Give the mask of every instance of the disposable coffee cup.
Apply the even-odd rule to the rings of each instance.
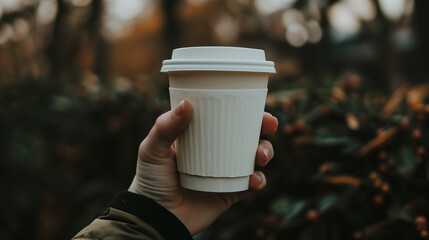
[[[227,47],[191,47],[175,49],[170,60],[164,60],[161,72],[168,72],[170,86],[169,90],[172,109],[183,100],[187,100],[193,106],[193,115],[189,125],[175,143],[177,166],[182,187],[193,190],[211,192],[235,192],[247,190],[249,186],[249,177],[253,173],[256,153],[259,139],[267,91],[268,78],[270,73],[275,73],[274,63],[265,59],[265,51],[258,49]]]

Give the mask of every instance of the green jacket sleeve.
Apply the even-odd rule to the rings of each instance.
[[[105,212],[105,214],[96,219],[89,225],[80,231],[72,240],[93,240],[97,239],[110,240],[118,240],[127,239],[132,240],[136,239],[143,240],[164,240],[164,238],[153,228],[135,216],[126,212],[112,208],[108,208]]]
[[[163,240],[178,239],[182,240],[192,239],[191,235],[181,221],[174,216],[171,212],[161,206],[151,199],[140,195],[125,191],[118,194],[109,206],[103,215],[94,220],[92,223],[80,231],[72,240],[132,240],[136,239],[143,240]]]

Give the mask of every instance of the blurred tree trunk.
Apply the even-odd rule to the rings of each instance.
[[[103,80],[105,80],[107,76],[108,55],[107,54],[107,43],[100,34],[100,30],[102,22],[103,4],[103,0],[94,0],[91,4],[91,10],[89,18],[84,24],[87,31],[79,31],[79,29],[71,29],[67,21],[70,14],[70,7],[64,0],[57,0],[58,8],[57,14],[53,24],[52,38],[47,50],[47,55],[50,61],[52,68],[52,84],[59,84],[59,80],[66,74],[71,77],[78,75],[80,69],[76,69],[76,63],[81,45],[82,34],[88,34],[94,50],[94,72]]]
[[[51,83],[54,84],[58,84],[58,79],[59,79],[64,66],[63,55],[64,49],[67,49],[67,46],[64,46],[63,38],[62,33],[62,29],[66,22],[66,16],[67,8],[66,4],[61,0],[57,0],[58,8],[56,17],[54,21],[51,42],[47,49],[47,54],[49,61],[50,59],[52,76]]]
[[[87,22],[88,31],[92,42],[94,47],[94,65],[93,70],[96,75],[100,77],[100,80],[106,82],[108,75],[108,44],[106,40],[102,36],[100,30],[102,26],[103,8],[103,0],[94,0],[91,5],[91,14]]]
[[[420,83],[424,82],[428,82],[429,70],[427,66],[427,58],[429,55],[429,38],[428,21],[427,12],[429,8],[429,0],[415,0],[413,20],[414,28],[416,32],[417,40],[417,44],[416,49],[418,50],[417,54],[418,60],[417,64],[419,65],[417,69],[418,73],[417,72],[418,79],[415,80]]]
[[[379,31],[375,39],[376,45],[378,48],[377,57],[376,57],[373,71],[374,73],[374,84],[376,88],[383,89],[388,89],[391,82],[391,71],[392,63],[391,65],[392,57],[392,45],[390,39],[392,36],[392,24],[384,15],[381,10],[381,7],[378,1],[375,1],[377,12],[376,18],[380,24]]]
[[[174,48],[177,48],[179,43],[179,20],[178,18],[176,9],[179,4],[179,0],[162,0],[162,8],[165,16],[166,24],[165,22],[164,33],[164,37],[166,44],[167,48],[165,49],[167,54],[170,54]]]

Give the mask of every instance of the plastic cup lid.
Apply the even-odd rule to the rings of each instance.
[[[161,72],[182,71],[226,71],[249,72],[276,73],[273,61],[266,61],[264,50],[259,49],[232,47],[225,47],[211,46],[209,47],[194,47],[180,48],[173,50],[173,52],[171,60],[164,60]]]

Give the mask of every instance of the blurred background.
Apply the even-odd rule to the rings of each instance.
[[[276,156],[270,165],[263,169],[269,179],[267,188],[232,207],[211,226],[194,238],[202,240],[228,239],[428,239],[426,219],[429,215],[429,161],[426,152],[429,144],[428,47],[429,1],[423,0],[99,0],[0,0],[0,191],[0,239],[35,239],[40,240],[69,239],[101,213],[115,194],[128,187],[134,174],[138,147],[157,117],[169,109],[168,82],[166,74],[159,73],[162,60],[170,58],[172,49],[187,46],[221,45],[260,48],[266,51],[267,59],[275,62],[277,74],[271,76],[266,109],[280,120],[277,134],[267,137],[274,145]]]

